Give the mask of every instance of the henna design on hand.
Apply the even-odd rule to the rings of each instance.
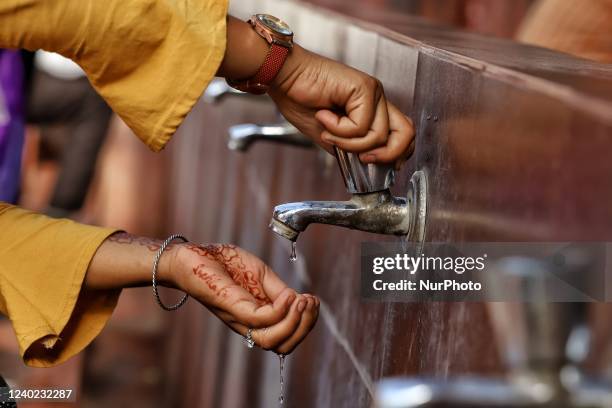
[[[225,297],[227,295],[225,287],[219,288],[217,283],[222,278],[206,271],[206,264],[200,264],[193,268],[193,273],[206,283],[209,289],[214,292],[219,296]]]
[[[200,245],[189,243],[184,246],[198,255],[219,263],[223,265],[225,270],[236,284],[241,286],[251,294],[260,305],[271,303],[271,300],[263,292],[259,274],[248,269],[244,263],[241,255],[235,245],[227,244],[216,244]],[[205,272],[206,264],[201,264],[193,268],[193,273],[205,282],[211,290],[215,291],[216,295],[223,296],[227,294],[227,287],[219,288],[216,284],[218,279],[214,279],[214,275]]]
[[[141,245],[146,246],[150,251],[155,252],[159,250],[161,246],[163,241],[155,239],[133,235],[128,233],[122,232],[117,233],[113,234],[107,238],[108,241],[120,244],[133,244],[135,243]],[[169,249],[176,243],[170,243],[167,248]]]

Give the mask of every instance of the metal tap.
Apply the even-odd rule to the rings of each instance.
[[[269,141],[303,147],[314,147],[314,143],[291,124],[285,121],[277,124],[254,124],[250,123],[231,126],[228,131],[228,146],[231,150],[244,151],[248,150],[252,143],[259,140]],[[215,78],[211,82],[203,94],[202,98],[205,102],[212,103],[220,102],[225,96],[232,95],[261,98],[261,95],[254,95],[240,91],[232,87],[223,79],[219,78]]]
[[[231,126],[228,131],[228,146],[231,150],[244,151],[248,150],[252,143],[259,140],[292,145],[302,147],[314,147],[314,143],[291,124],[287,122],[279,124],[262,125],[254,124],[243,124]]]
[[[240,95],[247,96],[252,95],[241,91],[240,91],[228,85],[224,79],[220,78],[214,78],[209,84],[202,96],[202,99],[206,102],[210,103],[214,103],[218,102],[226,96],[231,95]]]
[[[608,408],[612,407],[612,384],[584,376],[579,366],[587,354],[590,346],[590,336],[586,324],[586,304],[536,301],[523,302],[491,302],[487,304],[495,338],[508,371],[506,378],[496,379],[463,376],[447,380],[420,378],[396,378],[384,379],[378,383],[374,404],[376,408],[440,407],[459,407]],[[522,295],[529,294],[531,299],[544,298],[546,287],[544,276],[552,271],[549,264],[520,256],[499,260],[487,274],[491,278],[486,282],[492,291],[506,292],[510,290],[522,291],[515,293],[517,299],[525,299]],[[513,278],[516,285],[507,286],[508,279],[500,279],[500,273]],[[559,277],[559,270],[555,268],[555,275]]]
[[[361,163],[357,155],[336,149],[336,156],[347,190],[353,195],[349,201],[307,201],[284,204],[275,207],[270,227],[277,234],[291,241],[296,241],[300,233],[313,223],[334,225],[374,233],[407,236],[417,242],[422,242],[426,207],[426,181],[425,174],[419,171],[414,174],[411,181],[411,187],[407,198],[393,196],[389,189],[394,181],[394,171],[391,165],[385,166]]]

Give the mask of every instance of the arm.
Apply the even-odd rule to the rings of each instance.
[[[187,0],[179,2],[148,0],[131,1],[117,0],[8,0],[0,3],[0,47],[41,48],[57,52],[75,60],[85,71],[94,87],[142,140],[156,151],[162,149],[216,73],[231,78],[249,77],[259,68],[267,50],[265,42],[245,23],[226,16],[226,2],[215,0]],[[89,319],[96,319],[95,328],[84,334],[79,332],[84,325],[73,328],[68,320],[83,321],[88,312],[74,314],[76,299],[82,287],[87,295],[84,301],[91,307],[91,296],[96,293],[99,310],[111,311],[117,296],[105,300],[101,290],[148,284],[153,252],[140,242],[120,242],[108,237],[109,231],[52,220],[14,209],[10,217],[0,216],[7,241],[0,249],[0,257],[11,264],[10,268],[0,262],[0,309],[10,315],[25,353],[28,347],[43,338],[50,348],[62,336],[63,344],[71,344],[68,329],[80,334],[71,352],[84,347],[101,329],[107,316],[93,310]],[[332,145],[359,153],[364,162],[391,162],[404,160],[410,152],[409,145],[413,138],[412,124],[395,106],[387,101],[379,81],[359,71],[322,57],[296,46],[272,85],[270,95],[286,118],[304,133],[329,150]],[[243,334],[247,327],[268,328],[257,332],[257,344],[282,351],[292,349],[311,328],[316,316],[318,301],[311,296],[291,298],[290,292],[269,268],[253,255],[233,246],[201,246],[177,245],[176,253],[168,252],[162,262],[162,282],[184,290],[196,298],[235,330]],[[32,300],[25,295],[34,285],[45,298]],[[39,288],[54,281],[57,293]]]
[[[313,327],[318,315],[319,299],[310,295],[299,295],[286,284],[258,258],[236,246],[224,244],[200,245],[192,243],[176,243],[170,245],[162,255],[158,270],[160,283],[165,286],[181,289],[199,301],[236,332],[245,335],[249,328],[266,330],[254,330],[253,337],[258,346],[285,354],[290,353]],[[90,290],[111,289],[151,285],[153,257],[161,245],[162,241],[121,233],[117,233],[108,237],[98,249],[89,266],[83,288]]]
[[[414,128],[411,121],[391,102],[387,101],[380,81],[360,71],[310,52],[296,44],[275,80],[269,93],[283,115],[301,131],[331,153],[332,144],[348,151],[360,153],[360,158],[364,163],[385,162],[396,162],[397,168],[413,151]],[[252,77],[262,64],[268,51],[268,45],[247,23],[229,16],[227,27],[227,44],[223,61],[217,74],[226,78],[241,79]]]
[[[234,79],[248,78],[256,72],[265,58],[269,46],[246,23],[232,17],[226,18],[226,1],[200,0],[197,6],[188,1],[184,7],[173,3],[151,0],[138,2],[85,0],[75,1],[13,0],[0,3],[0,47],[11,48],[44,49],[57,52],[74,60],[82,66],[95,88],[143,141],[157,152],[164,146],[215,74]],[[381,83],[371,76],[308,51],[296,45],[274,83],[270,95],[284,116],[301,131],[330,152],[332,144],[348,151],[361,153],[360,157],[363,162],[402,162],[410,153],[414,134],[412,124],[394,105],[387,101]]]
[[[61,363],[80,351],[98,335],[108,320],[116,304],[121,288],[150,285],[154,255],[161,241],[133,236],[108,229],[78,224],[69,220],[54,219],[0,202],[0,312],[10,319],[20,347],[20,354],[28,365],[44,367]],[[261,329],[254,332],[254,339],[259,346],[285,353],[290,353],[314,325],[318,312],[318,300],[311,295],[299,295],[289,288],[258,258],[232,245],[198,245],[190,243],[172,245],[162,254],[158,271],[161,284],[183,290],[203,304],[235,331],[245,335],[248,328]]]

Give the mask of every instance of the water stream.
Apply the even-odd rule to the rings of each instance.
[[[286,354],[278,354],[279,358],[279,363],[280,385],[280,389],[278,401],[280,408],[284,405],[285,398],[284,393],[284,370]],[[298,258],[297,255],[297,244],[295,240],[291,244],[291,253],[289,259],[290,262],[296,262]]]
[[[291,262],[295,262],[297,259],[297,250],[296,252],[297,247],[297,243],[296,241],[292,241],[291,246],[291,254],[289,258],[290,263]]]
[[[285,397],[284,396],[284,377],[283,375],[286,355],[282,354],[279,354],[279,360],[280,366],[279,370],[280,376],[280,393],[278,401],[279,401],[279,406],[283,406],[284,404]]]

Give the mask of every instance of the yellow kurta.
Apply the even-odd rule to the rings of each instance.
[[[196,102],[220,65],[225,51],[227,0],[2,0],[0,4],[0,48],[42,49],[57,52],[76,61],[86,72],[91,83],[113,109],[153,151],[161,150]],[[0,311],[10,318],[19,342],[21,354],[27,364],[35,366],[47,366],[59,363],[80,351],[100,332],[116,304],[118,291],[82,292],[81,287],[89,263],[99,245],[113,230],[82,225],[66,220],[56,220],[0,203]]]

